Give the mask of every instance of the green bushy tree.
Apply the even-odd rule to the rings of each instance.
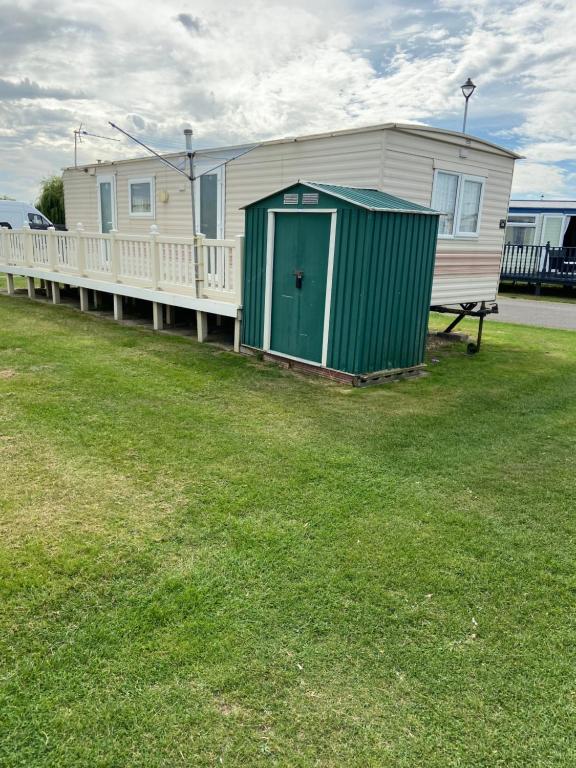
[[[39,197],[36,203],[36,208],[56,225],[64,225],[65,221],[64,204],[64,196],[63,181],[62,177],[56,175],[43,180]]]

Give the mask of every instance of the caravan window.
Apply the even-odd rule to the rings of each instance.
[[[431,206],[442,213],[439,222],[439,237],[476,237],[479,232],[481,211],[485,179],[478,177],[438,170],[435,174]]]
[[[129,215],[135,217],[154,218],[154,203],[155,199],[154,186],[154,178],[139,178],[128,180],[129,202]]]
[[[217,174],[203,174],[200,178],[200,231],[208,238],[216,239],[218,236],[218,178]]]
[[[515,245],[530,245],[534,244],[536,227],[536,217],[523,215],[509,215],[508,217],[505,238],[505,242]]]
[[[195,166],[195,178],[194,189],[195,199],[196,231],[201,233],[210,239],[216,239],[224,237],[224,214],[225,196],[224,192],[225,178],[225,166],[219,158],[200,159]]]
[[[446,173],[438,171],[435,180],[432,201],[432,207],[442,213],[439,219],[439,235],[453,235],[457,200],[459,177],[457,174]]]

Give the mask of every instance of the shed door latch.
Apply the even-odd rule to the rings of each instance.
[[[304,275],[303,271],[295,271],[294,273],[296,280],[296,287],[297,289],[301,289],[302,287],[303,273]]]

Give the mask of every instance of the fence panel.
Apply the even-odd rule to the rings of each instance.
[[[539,284],[543,283],[576,284],[576,247],[552,247],[548,244],[544,245],[521,245],[505,244],[503,251],[501,274],[501,279]]]
[[[67,233],[56,232],[57,268],[65,273],[68,270],[78,270],[78,236]]]
[[[241,293],[240,276],[241,248],[235,240],[208,240],[200,236],[195,244],[192,238],[159,236],[155,228],[147,235],[134,236],[117,233],[85,233],[80,224],[77,231],[63,232],[52,232],[29,230],[4,230],[0,237],[0,264],[36,266],[62,275],[80,273],[88,275],[92,278],[163,289],[195,296],[239,302]]]

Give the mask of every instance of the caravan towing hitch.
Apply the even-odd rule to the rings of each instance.
[[[470,342],[467,346],[467,353],[471,355],[476,354],[480,351],[481,346],[484,318],[489,314],[498,314],[498,305],[495,303],[487,307],[485,301],[479,302],[461,303],[460,308],[441,306],[432,306],[431,311],[456,315],[455,319],[442,331],[437,335],[444,336],[449,335],[458,324],[466,317],[479,317],[478,332],[476,342]]]

